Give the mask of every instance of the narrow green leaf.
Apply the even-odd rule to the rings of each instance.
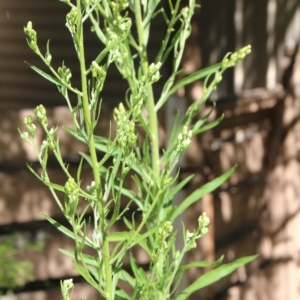
[[[141,234],[137,234],[135,237],[135,238],[132,242],[130,246],[132,247],[133,246],[137,244],[141,244],[141,242],[142,242],[148,237],[158,230],[161,226],[161,224],[159,224],[154,227]]]
[[[65,84],[56,78],[48,74],[36,67],[30,63],[25,61],[26,64],[37,73],[41,76],[48,80],[49,81],[55,84],[56,85],[68,87]]]
[[[75,261],[73,261],[73,264],[75,268],[82,277],[93,287],[97,290],[99,291],[99,287],[98,285],[91,275],[80,265]]]
[[[194,177],[194,174],[193,174],[189,176],[184,179],[174,187],[171,190],[168,195],[168,199],[173,199],[176,194],[181,191],[184,186]]]
[[[177,140],[178,134],[178,129],[180,125],[180,121],[181,117],[180,114],[180,110],[178,109],[175,116],[173,126],[173,128],[170,136],[170,140],[169,144],[173,144],[172,143],[176,138]]]
[[[258,255],[256,255],[252,256],[244,257],[233,262],[228,264],[225,264],[203,275],[199,278],[182,292],[174,299],[179,300],[183,300],[188,299],[188,298],[192,293],[205,287],[217,281],[231,273],[241,266],[242,266],[254,260],[257,256]]]
[[[204,185],[200,188],[196,190],[191,194],[176,208],[171,216],[171,220],[173,221],[191,205],[207,194],[213,191],[223,184],[232,174],[236,168],[236,165],[229,170],[225,173],[219,177],[216,178],[210,182]]]
[[[42,214],[50,223],[60,231],[63,233],[67,236],[74,240],[75,240],[75,238],[74,233],[50,217],[44,214]],[[91,247],[93,246],[91,242],[86,238],[84,242],[84,244]],[[81,242],[82,240],[82,238],[78,237],[78,241]]]
[[[113,260],[117,254],[117,252],[118,254],[120,250],[119,250],[121,246],[125,243],[126,240],[123,240],[119,242],[114,246],[113,252],[112,250],[111,255],[111,260]]]
[[[211,114],[214,110],[216,106],[215,102],[213,102],[213,106],[210,110],[205,116],[201,118],[194,124],[193,128],[193,132],[197,130],[205,124],[205,123],[208,119]]]
[[[113,211],[113,214],[109,222],[108,227],[109,228],[115,223],[118,218],[120,218],[119,215],[120,211],[121,199],[120,195],[117,195],[115,201],[116,199]]]
[[[44,184],[49,187],[55,189],[53,190],[57,190],[63,192],[65,191],[64,186],[57,184],[51,182],[43,181]]]
[[[217,63],[217,64],[211,66],[198,71],[190,75],[183,78],[175,84],[169,92],[169,96],[170,95],[174,94],[177,90],[186,85],[194,82],[216,72],[220,69],[221,65],[221,63]]]
[[[44,214],[42,214],[50,223],[60,231],[66,235],[67,236],[73,239],[74,239],[74,233],[68,229],[64,226],[59,223],[50,217]]]
[[[145,272],[142,268],[138,267],[138,266],[135,259],[132,254],[131,252],[130,254],[130,263],[132,270],[139,285],[140,286],[146,285],[147,284],[149,280],[145,273]]]
[[[134,257],[133,256],[131,252],[130,255],[130,264],[133,272],[137,281],[138,281],[138,267]]]
[[[98,267],[97,258],[93,257],[89,255],[81,253],[83,254],[80,255],[82,255],[84,263],[93,266]],[[59,251],[65,255],[74,259],[75,259],[74,251],[71,251],[63,249],[59,249]]]
[[[210,267],[215,268],[219,266],[222,262],[224,258],[224,255],[222,255],[218,260],[214,262],[202,261],[198,261],[188,264],[187,264],[183,266],[178,269],[177,274],[178,274],[187,270],[191,268],[206,268]]]
[[[126,217],[123,217],[123,221],[129,230],[132,230],[133,229],[133,225],[130,223]]]
[[[64,128],[67,132],[80,141],[84,143],[86,143],[86,141],[78,132],[73,129],[66,126],[64,126]]]
[[[130,237],[130,233],[125,231],[123,232],[112,232],[108,233],[108,241],[113,242],[125,241],[126,240]]]
[[[26,164],[26,165],[30,172],[40,180],[42,181],[41,177],[40,177],[34,169],[27,163]]]
[[[197,135],[201,133],[211,129],[215,127],[221,123],[224,118],[224,115],[220,115],[222,116],[220,117],[216,120],[215,120],[208,124],[196,130],[193,129],[193,135]]]
[[[82,212],[81,211],[77,220],[78,223],[81,223],[83,219],[86,215],[87,210],[91,207],[90,206],[89,203],[84,209]],[[86,221],[84,221],[84,224],[86,224]],[[91,221],[89,221],[88,224],[90,224],[89,222]]]
[[[131,296],[130,298],[125,291],[121,289],[117,289],[115,293],[116,297],[116,300],[131,300]]]
[[[135,287],[136,283],[136,279],[133,278],[127,271],[123,270],[121,270],[120,273],[120,279],[128,283],[129,283],[129,285],[133,288]]]
[[[160,109],[160,108],[172,94],[173,94],[180,88],[203,78],[218,71],[221,67],[221,63],[219,63],[203,69],[190,75],[185,77],[175,84],[170,90],[164,97],[159,99],[155,107],[156,111]]]
[[[82,169],[83,159],[83,157],[81,157],[77,172],[77,182],[79,185],[80,181],[80,177]]]
[[[98,266],[97,268],[93,266],[87,265],[86,266],[86,267],[91,275],[92,275],[95,280],[95,281],[99,283],[102,280],[99,278],[99,274],[98,269],[102,268]]]
[[[120,151],[117,156],[113,165],[113,169],[110,175],[109,176],[109,180],[106,180],[107,184],[103,198],[103,201],[106,202],[109,195],[114,184],[117,173],[121,162],[122,156],[122,152]]]

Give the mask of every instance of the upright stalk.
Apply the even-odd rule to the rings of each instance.
[[[152,163],[152,167],[154,175],[157,180],[159,177],[159,151],[158,132],[157,117],[155,109],[155,105],[152,85],[147,85],[147,98],[148,114],[150,130],[151,149]],[[147,76],[148,71],[149,67],[147,55],[146,46],[144,42],[144,29],[142,17],[141,6],[140,0],[135,0],[135,12],[137,28],[139,41],[140,53],[141,63],[143,71],[144,76]]]
[[[77,24],[78,32],[78,46],[81,77],[82,93],[83,110],[88,140],[88,146],[91,157],[92,166],[93,170],[93,175],[95,183],[97,196],[98,206],[100,217],[101,227],[103,242],[103,257],[105,269],[106,291],[108,300],[113,300],[112,285],[112,271],[110,263],[110,259],[109,244],[107,237],[106,229],[106,225],[102,195],[102,191],[101,184],[98,167],[98,163],[95,145],[94,143],[92,123],[89,108],[89,103],[87,85],[86,73],[84,49],[83,27],[82,23],[81,0],[77,0],[78,18]]]

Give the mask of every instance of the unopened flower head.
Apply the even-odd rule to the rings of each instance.
[[[36,127],[32,120],[31,116],[26,117],[24,119],[24,123],[26,126],[28,130],[31,137],[34,137],[35,136],[36,128]]]
[[[63,299],[64,300],[69,300],[71,299],[69,293],[69,291],[73,289],[74,288],[74,284],[72,279],[66,279],[61,282],[61,288]]]
[[[27,42],[29,46],[35,53],[39,52],[39,50],[37,44],[37,36],[36,32],[33,28],[32,23],[30,20],[25,28],[24,26],[24,32],[27,36]]]
[[[72,76],[71,70],[63,64],[62,66],[58,68],[58,73],[60,76],[62,81],[66,83],[67,84],[71,83],[70,82],[70,80]]]
[[[91,65],[92,76],[95,77],[99,80],[103,80],[104,77],[105,79],[106,74],[106,70],[101,66],[98,65],[97,62],[93,61]]]
[[[141,78],[148,83],[153,83],[159,80],[160,76],[160,74],[159,70],[162,64],[163,63],[159,62],[155,64],[153,63],[152,62],[149,66],[148,74],[147,78]]]
[[[207,234],[208,232],[208,225],[210,224],[210,220],[208,216],[207,216],[205,212],[203,212],[202,215],[200,215],[198,219],[199,229],[200,235],[203,236]]]
[[[65,204],[66,214],[70,216],[74,214],[76,210],[78,202],[78,198],[79,190],[77,184],[74,179],[75,178],[69,178],[65,185],[65,193],[67,197],[68,200]]]
[[[124,149],[124,151],[130,147],[136,142],[137,138],[137,136],[135,132],[135,123],[129,119],[129,116],[122,103],[120,103],[118,108],[114,108],[114,118],[116,122],[117,128],[117,139],[119,146],[120,144],[121,149]]]
[[[34,112],[38,120],[41,124],[41,125],[45,125],[46,127],[48,120],[47,122],[46,110],[44,106],[42,105],[37,106],[34,110]]]
[[[65,193],[68,195],[70,195],[74,193],[77,189],[77,184],[74,179],[75,178],[69,178],[65,185]]]
[[[190,130],[188,130],[187,126],[184,126],[183,129],[182,133],[179,134],[177,138],[177,144],[175,152],[179,155],[187,149],[191,142],[192,135],[192,131]]]
[[[191,240],[194,236],[195,235],[194,232],[189,232],[191,231],[187,230],[186,233],[187,240]]]

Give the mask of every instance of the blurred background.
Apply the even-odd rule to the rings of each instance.
[[[190,229],[195,228],[199,214],[205,210],[213,222],[209,234],[201,241],[197,250],[191,253],[187,260],[217,260],[223,253],[227,262],[245,255],[260,254],[258,259],[212,286],[193,295],[190,299],[219,300],[300,300],[300,72],[300,0],[255,0],[251,1],[235,0],[202,0],[192,22],[192,33],[187,44],[182,64],[185,69],[183,76],[220,61],[227,52],[234,51],[248,44],[252,45],[252,53],[235,68],[227,71],[217,90],[213,94],[201,114],[206,114],[216,101],[216,107],[209,120],[214,120],[224,113],[225,117],[219,126],[195,139],[181,162],[181,179],[195,172],[194,180],[184,189],[182,197],[200,185],[220,175],[234,165],[239,164],[237,170],[225,184],[212,194],[206,196],[195,204],[182,219]],[[38,34],[38,41],[41,51],[46,53],[46,42],[50,39],[50,49],[53,59],[53,65],[57,68],[63,61],[73,71],[74,85],[78,85],[78,65],[70,37],[64,25],[68,7],[56,0],[0,0],[0,232],[0,300],[50,300],[61,299],[59,283],[61,278],[73,278],[76,283],[74,299],[99,299],[95,291],[91,289],[75,271],[70,260],[58,252],[58,248],[72,249],[72,241],[62,235],[45,220],[41,213],[48,214],[60,222],[65,223],[49,192],[26,168],[26,161],[38,170],[37,160],[34,153],[20,138],[17,128],[23,129],[23,118],[32,113],[32,108],[42,103],[46,106],[50,125],[58,124],[68,126],[72,124],[65,102],[55,87],[32,71],[23,61],[27,61],[46,70],[37,57],[28,49],[23,30],[29,20]],[[187,106],[201,96],[203,83],[199,81],[173,95],[165,109],[160,111],[160,146],[165,147],[177,109],[184,112]],[[103,112],[96,133],[107,135],[113,107],[123,100],[127,86],[112,67],[103,94]],[[59,134],[62,153],[71,170],[76,172],[79,161],[78,151],[87,150],[60,128]],[[153,23],[149,50],[151,59],[159,49],[164,26],[162,18],[157,18]],[[102,46],[87,27],[86,36],[87,62],[91,62]],[[54,159],[50,159],[49,171],[55,182],[63,184],[65,179]],[[185,282],[192,281],[206,271],[193,269],[188,274]],[[164,80],[171,71],[171,65],[167,64],[162,71]],[[84,167],[83,172],[86,183],[91,181],[89,169]],[[42,143],[43,132],[38,128],[36,143]],[[147,264],[147,258],[136,253],[141,265]],[[158,82],[156,92],[163,86]],[[18,273],[9,274],[12,269]]]

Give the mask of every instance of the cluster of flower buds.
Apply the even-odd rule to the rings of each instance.
[[[77,207],[78,201],[78,196],[79,190],[77,184],[74,179],[75,178],[69,178],[65,185],[65,194],[67,197],[69,201],[65,204],[66,214],[69,216],[73,216],[75,213]]]
[[[207,234],[208,232],[208,225],[210,224],[210,220],[208,216],[207,216],[205,212],[203,212],[202,215],[199,216],[198,220],[199,232],[200,236],[203,236]]]
[[[61,79],[64,83],[68,85],[69,83],[70,85],[70,80],[72,76],[71,70],[68,68],[63,64],[62,66],[58,68],[58,74],[60,75]]]
[[[132,22],[130,18],[122,16],[121,13],[124,10],[129,6],[129,2],[126,0],[121,0],[117,1],[111,1],[112,12],[113,14],[114,19],[112,23],[113,29],[118,35],[120,37],[128,33],[129,29],[131,28]]]
[[[192,134],[192,130],[188,130],[187,126],[184,126],[183,129],[182,133],[179,134],[177,138],[177,143],[175,151],[177,155],[180,155],[187,149],[191,142]]]
[[[99,79],[97,80],[102,80],[104,79],[106,75],[106,71],[103,67],[98,65],[97,62],[93,61],[91,65],[91,69],[92,75],[93,77]]]
[[[187,250],[189,250],[195,248],[196,248],[196,240],[204,236],[208,233],[208,226],[210,223],[210,221],[208,217],[205,212],[201,215],[199,216],[198,221],[198,227],[196,231],[192,232],[191,233],[188,229],[186,232],[186,238],[185,242],[187,243]]]
[[[120,33],[121,35],[126,34],[130,30],[132,23],[131,19],[127,18],[122,18],[118,24],[118,29],[119,27]]]
[[[102,90],[103,86],[106,76],[107,73],[105,68],[103,67],[98,65],[97,62],[93,61],[91,65],[91,68],[92,76],[97,79],[96,80],[97,82],[95,91],[99,92]],[[96,92],[95,96],[97,94]]]
[[[36,53],[40,52],[39,51],[37,44],[37,35],[36,31],[32,28],[32,23],[30,20],[25,28],[24,26],[24,32],[27,36],[28,37],[27,40],[29,47]]]
[[[158,239],[159,243],[158,244],[157,249],[153,250],[151,254],[151,260],[153,261],[157,260],[158,257],[160,253],[167,249],[168,245],[166,239],[170,236],[173,231],[173,227],[171,222],[170,221],[166,221],[164,225],[158,229]]]
[[[164,239],[170,235],[172,233],[173,229],[172,223],[170,221],[166,221],[162,228],[159,228],[158,231],[159,236],[163,239]]]
[[[106,29],[106,35],[108,42],[108,44],[113,42],[117,40],[118,38],[119,37],[117,33],[112,30],[108,27]]]
[[[120,36],[123,34],[128,32],[132,24],[132,22],[130,18],[125,18],[120,15],[117,15],[112,23],[113,25],[114,30],[117,31],[119,36]],[[115,39],[117,37],[113,36],[111,36]],[[109,34],[109,31],[108,32]]]
[[[71,11],[66,15],[66,26],[69,30],[73,37],[74,35],[75,37],[77,30],[77,20],[78,12],[76,7],[72,7]]]
[[[196,240],[197,236],[195,232],[190,232],[188,229],[186,232],[186,239],[185,243],[186,242],[188,246],[187,249],[189,250],[191,249],[196,248],[197,244],[196,245]]]
[[[24,123],[26,126],[28,130],[31,137],[34,137],[35,136],[36,128],[35,124],[34,124],[31,116],[26,117],[24,119]]]
[[[53,128],[53,126],[47,134],[47,143],[50,149],[54,150],[56,146],[55,138],[55,134],[57,130],[57,128]]]
[[[233,52],[229,57],[229,59],[227,55],[222,61],[222,71],[223,71],[228,68],[231,67],[235,66],[237,63],[245,58],[245,56],[251,53],[251,47],[252,46],[248,45],[235,52]]]
[[[117,141],[120,147],[124,151],[125,151],[135,143],[137,139],[137,136],[135,132],[135,126],[134,122],[130,121],[128,114],[124,107],[125,106],[121,103],[120,103],[118,108],[114,108],[114,118],[116,122],[117,128]]]
[[[47,119],[46,110],[44,106],[42,105],[37,106],[34,110],[35,116],[36,114],[37,119],[43,127],[46,126],[47,126],[48,121]]]
[[[159,62],[155,64],[153,63],[150,64],[148,69],[148,73],[146,76],[144,75],[141,76],[141,81],[145,84],[151,84],[158,81],[160,77],[160,73],[159,70],[162,64],[160,63],[162,62]]]
[[[127,18],[125,18],[119,15],[119,16],[116,17],[112,24],[113,24],[112,28],[106,28],[106,37],[108,42],[106,43],[110,44],[116,41],[121,38],[125,35],[127,35],[131,27],[132,23],[131,19]],[[117,48],[112,48],[115,49]]]
[[[64,300],[69,300],[71,299],[69,293],[69,291],[74,289],[74,286],[73,279],[66,279],[61,282],[61,288],[63,299]]]
[[[142,107],[144,102],[144,94],[140,93],[139,93],[135,95],[133,99],[132,110],[133,119],[136,119],[137,117],[141,112]]]
[[[163,175],[160,182],[160,188],[163,190],[169,188],[173,181],[173,177],[170,174],[169,168],[165,167],[166,172]]]
[[[117,1],[111,1],[111,3],[110,3],[113,10],[114,11],[121,12],[121,11],[126,9],[129,5],[129,1],[127,0],[121,0]]]

